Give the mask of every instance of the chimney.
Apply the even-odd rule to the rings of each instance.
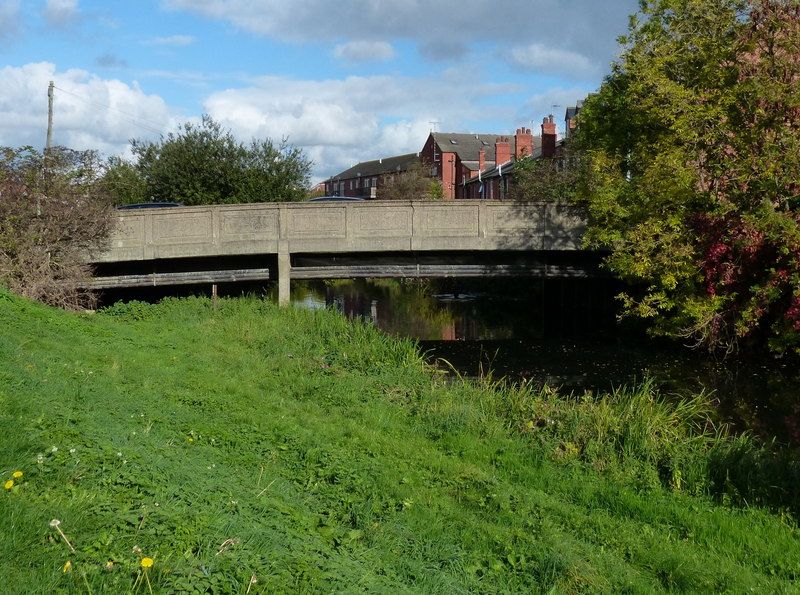
[[[533,153],[533,136],[530,129],[526,128],[517,128],[515,136],[515,159],[519,160],[526,156],[531,156]]]
[[[495,164],[499,165],[508,161],[511,159],[511,149],[509,139],[506,137],[499,137],[496,139],[495,150]]]
[[[481,171],[485,169],[485,148],[482,146],[479,151],[479,171]]]
[[[557,135],[556,126],[553,115],[550,115],[544,119],[542,125],[542,158],[552,158],[555,156]]]

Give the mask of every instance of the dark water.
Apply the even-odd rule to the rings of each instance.
[[[800,367],[797,362],[770,358],[746,361],[717,359],[674,343],[649,339],[638,329],[618,324],[614,296],[619,289],[612,280],[564,280],[474,281],[464,280],[413,281],[367,280],[302,283],[293,284],[292,302],[309,307],[334,307],[349,316],[367,319],[389,334],[417,339],[431,361],[464,374],[522,379],[561,387],[564,392],[601,391],[651,378],[666,392],[678,395],[706,391],[717,401],[721,419],[734,426],[783,443],[800,445]]]

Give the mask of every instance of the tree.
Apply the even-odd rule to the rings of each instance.
[[[386,177],[383,187],[379,191],[377,198],[383,200],[423,199],[436,200],[443,198],[443,190],[440,181],[427,175],[423,163],[414,163],[406,170]]]
[[[137,159],[136,168],[145,186],[147,199],[157,201],[178,201],[188,205],[207,204],[302,200],[305,196],[311,164],[300,149],[289,145],[286,138],[276,145],[270,140],[253,141],[249,146],[240,143],[209,116],[204,115],[200,124],[184,123],[177,133],[170,133],[156,142],[132,140],[132,150]]]
[[[642,0],[640,13],[632,18],[620,57],[598,93],[589,98],[579,116],[578,141],[590,164],[582,195],[589,214],[588,246],[612,248],[607,264],[614,272],[640,288],[623,296],[626,312],[651,320],[656,333],[693,338],[700,344],[729,351],[745,345],[753,348],[766,342],[776,350],[800,350],[800,63],[800,3],[796,0]]]
[[[134,163],[117,156],[108,158],[104,174],[101,179],[101,184],[104,190],[118,205],[148,202],[149,198],[146,182]]]
[[[98,183],[102,169],[96,151],[76,151],[62,147],[51,148],[45,155],[29,147],[14,149],[6,147],[0,149],[0,282],[15,293],[56,306],[71,309],[93,307],[96,298],[87,287],[92,272],[88,260],[92,254],[105,249],[113,224],[110,202]]]
[[[558,157],[548,158],[528,158],[517,160],[514,165],[514,170],[513,182],[510,189],[510,197],[514,200],[545,200],[560,203],[567,203],[572,202],[578,197],[585,175],[583,169],[585,164],[582,154],[573,147],[571,142],[566,141],[562,152]]]

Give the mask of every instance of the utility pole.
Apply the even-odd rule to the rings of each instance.
[[[54,88],[54,83],[51,79],[49,83],[47,97],[48,95],[48,121],[46,145],[45,152],[45,157],[49,152],[52,145],[53,110]]]
[[[45,187],[47,187],[47,162],[51,150],[52,144],[53,112],[54,86],[54,83],[51,79],[48,86],[48,90],[47,94],[48,98],[48,119],[46,143],[43,159],[43,174],[45,178]],[[36,210],[37,216],[41,216],[41,199],[38,192],[36,195]]]

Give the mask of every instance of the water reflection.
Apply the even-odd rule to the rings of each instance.
[[[333,307],[350,317],[362,317],[390,334],[417,339],[431,361],[446,362],[461,374],[527,379],[560,387],[565,391],[606,390],[651,376],[665,391],[678,394],[706,390],[718,400],[721,418],[763,436],[775,436],[779,441],[800,445],[800,374],[795,364],[772,360],[743,362],[719,361],[673,344],[646,339],[640,330],[617,325],[614,296],[620,288],[611,280],[450,280],[431,281],[359,280],[293,283],[293,301],[308,307]]]

